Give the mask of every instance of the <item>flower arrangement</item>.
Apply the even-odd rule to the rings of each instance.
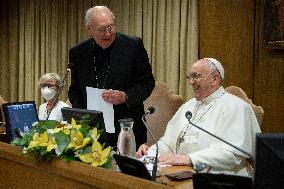
[[[84,119],[78,125],[73,118],[70,124],[61,124],[56,121],[42,121],[34,123],[32,128],[30,132],[23,133],[23,132],[20,133],[21,137],[15,139],[12,144],[19,146],[23,149],[23,153],[34,154],[37,160],[50,160],[54,158],[62,158],[67,161],[72,160],[80,161],[86,163],[90,164],[95,167],[99,166],[107,168],[111,168],[111,162],[110,153],[111,149],[110,147],[104,148],[98,140],[101,134],[101,132],[95,127],[91,129],[88,125]]]

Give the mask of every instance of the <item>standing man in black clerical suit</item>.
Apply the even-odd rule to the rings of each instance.
[[[114,15],[109,8],[102,6],[96,6],[87,10],[85,18],[87,32],[91,38],[81,43],[70,49],[69,54],[69,59],[71,66],[71,83],[68,94],[73,108],[87,108],[87,104],[86,87],[93,87],[106,90],[102,94],[102,98],[107,102],[113,104],[114,110],[115,134],[108,134],[108,139],[111,146],[116,146],[118,135],[120,131],[120,127],[118,120],[124,118],[133,118],[134,122],[133,129],[136,141],[136,148],[147,141],[147,131],[141,120],[144,110],[143,102],[151,93],[155,85],[155,83],[148,57],[141,38],[128,36],[124,34],[116,32]]]

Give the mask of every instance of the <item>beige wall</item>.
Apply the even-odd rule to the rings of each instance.
[[[263,132],[284,132],[284,127],[282,124],[284,120],[283,114],[284,110],[284,51],[270,52],[264,49],[263,44],[263,8],[264,0],[216,0],[212,1],[204,0],[199,0],[199,38],[200,42],[199,53],[199,57],[215,57],[223,63],[226,71],[225,78],[225,86],[236,85],[244,89],[248,95],[257,105],[261,105],[264,109],[265,113],[262,129]]]

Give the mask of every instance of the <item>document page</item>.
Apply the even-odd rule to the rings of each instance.
[[[104,101],[101,95],[104,90],[104,89],[93,88],[91,87],[86,87],[87,97],[87,109],[91,110],[95,110],[103,112],[103,116],[105,124],[106,132],[111,133],[115,133],[114,120],[114,113],[113,104],[107,103],[109,102]]]

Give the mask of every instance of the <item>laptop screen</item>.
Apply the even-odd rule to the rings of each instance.
[[[103,114],[101,111],[91,110],[76,108],[63,107],[61,110],[63,118],[63,120],[68,122],[71,123],[71,119],[74,118],[76,121],[78,123],[84,119],[84,117],[86,118],[85,120],[90,127],[96,127],[100,130],[102,131],[101,137],[99,138],[99,142],[104,143],[107,145],[109,144],[108,137],[107,139],[107,134],[105,129],[105,125],[104,121]]]
[[[33,101],[26,101],[24,102],[19,102],[9,103],[3,104],[3,110],[6,126],[8,140],[11,141],[18,137],[20,131],[21,132],[28,132],[32,128],[32,124],[37,121],[38,121],[38,117],[35,102]]]
[[[68,121],[70,124],[73,117],[76,121],[77,122],[81,121],[84,118],[82,117],[86,117],[88,125],[92,127],[96,127],[99,129],[105,129],[104,121],[103,117],[103,113],[99,111],[91,110],[76,108],[63,107],[61,110],[63,118],[64,121]]]

